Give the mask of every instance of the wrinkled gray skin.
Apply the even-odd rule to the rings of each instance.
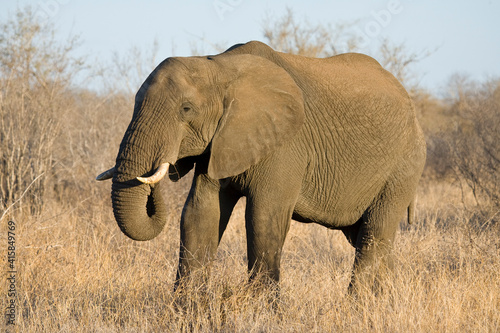
[[[194,180],[181,217],[181,240],[178,278],[184,277],[213,258],[234,206],[242,195],[246,197],[246,223],[248,267],[253,277],[260,273],[275,281],[279,281],[282,247],[292,219],[307,223],[318,223],[328,228],[341,230],[356,250],[351,287],[371,274],[381,260],[389,264],[391,246],[400,220],[408,213],[410,220],[417,185],[425,162],[426,148],[422,132],[417,122],[413,105],[407,93],[398,81],[372,58],[359,54],[346,54],[324,59],[309,58],[277,52],[257,41],[234,46],[222,54],[206,57],[168,58],[153,71],[137,93],[133,117],[120,146],[113,177],[112,198],[114,213],[121,230],[130,238],[143,241],[155,238],[161,231],[167,219],[158,184],[141,184],[135,177],[151,175],[163,162],[171,163],[169,178],[176,181],[195,166]]]

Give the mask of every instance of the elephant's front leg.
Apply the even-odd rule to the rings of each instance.
[[[268,282],[279,282],[280,272],[280,263],[283,245],[290,226],[291,218],[293,212],[294,204],[286,200],[283,202],[271,196],[265,195],[266,196],[247,197],[246,218],[247,246],[248,256],[248,266],[251,279],[262,278]]]
[[[179,263],[176,282],[176,286],[180,283],[181,279],[187,276],[192,270],[203,266],[214,258],[220,240],[229,220],[232,211],[239,198],[238,194],[228,189],[221,188],[219,182],[211,179],[205,174],[195,174],[190,192],[187,199],[182,213],[180,231],[181,236],[180,247]]]

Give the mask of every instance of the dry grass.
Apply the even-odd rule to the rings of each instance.
[[[187,331],[302,332],[370,331],[411,332],[475,331],[494,332],[500,330],[500,255],[498,226],[481,231],[469,227],[465,213],[461,211],[461,197],[451,185],[436,184],[421,194],[418,223],[411,226],[403,224],[395,247],[397,270],[386,278],[386,292],[377,296],[367,293],[354,302],[346,293],[353,257],[353,250],[340,233],[317,226],[294,223],[287,240],[283,258],[282,298],[277,310],[269,305],[265,293],[256,293],[254,287],[247,284],[244,226],[240,207],[233,219],[221,245],[218,259],[206,273],[205,283],[193,286],[184,297],[185,305],[181,310],[176,305],[181,298],[172,291],[177,261],[179,204],[175,204],[164,232],[155,240],[142,243],[131,241],[121,234],[114,222],[108,198],[94,198],[65,212],[54,206],[38,217],[25,216],[17,220],[18,294],[17,329],[22,332],[129,332]],[[168,185],[170,192],[177,185]]]

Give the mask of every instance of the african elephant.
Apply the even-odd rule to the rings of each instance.
[[[112,202],[115,218],[122,231],[133,240],[150,240],[160,233],[166,221],[166,212],[160,193],[160,181],[168,171],[171,180],[177,180],[195,167],[193,182],[181,217],[180,253],[177,279],[182,278],[214,256],[235,204],[242,196],[246,197],[245,220],[250,277],[262,275],[273,281],[279,281],[282,248],[292,219],[307,223],[317,223],[331,229],[340,229],[356,250],[351,288],[381,259],[389,263],[392,243],[400,221],[408,210],[408,221],[412,220],[415,192],[426,159],[426,146],[411,99],[400,83],[375,60],[365,55],[351,53],[320,59],[277,52],[261,42],[234,45],[223,53],[213,56],[167,58],[151,73],[136,94],[133,117],[120,145],[115,167],[98,176],[97,180],[112,179]]]

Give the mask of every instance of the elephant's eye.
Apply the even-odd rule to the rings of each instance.
[[[180,108],[179,111],[181,117],[184,121],[188,121],[192,119],[195,115],[195,110],[191,104],[189,103],[183,103]]]
[[[192,105],[189,103],[183,103],[180,108],[181,112],[186,113],[190,113],[188,112],[192,111]]]

